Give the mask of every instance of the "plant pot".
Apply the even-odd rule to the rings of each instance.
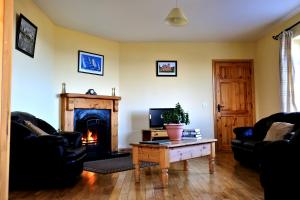
[[[172,141],[178,141],[182,139],[182,134],[184,125],[180,124],[167,124],[169,125],[165,125],[169,139]]]

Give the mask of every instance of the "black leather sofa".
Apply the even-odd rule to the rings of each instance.
[[[293,113],[277,113],[264,118],[260,120],[252,127],[236,127],[233,131],[237,137],[231,141],[232,149],[234,156],[234,158],[242,163],[247,164],[254,167],[258,167],[260,164],[261,156],[261,152],[265,145],[271,142],[263,141],[267,133],[273,122],[286,122],[290,123],[295,124],[293,131],[300,129],[300,112],[295,112]]]
[[[261,185],[263,186],[264,192],[265,200],[296,200],[300,199],[299,185],[300,175],[300,164],[299,160],[300,150],[300,128],[294,134],[290,134],[291,136],[290,138],[278,141],[271,142],[264,147],[261,153],[260,176]]]
[[[23,112],[12,112],[11,117],[11,133],[10,156],[10,188],[21,187],[35,187],[52,186],[65,185],[65,183],[71,183],[79,177],[83,170],[83,162],[86,155],[85,147],[82,146],[81,140],[82,134],[77,132],[58,132],[50,125],[46,122],[30,114]],[[45,135],[39,136],[26,126],[25,121],[30,122],[45,132],[50,135]]]

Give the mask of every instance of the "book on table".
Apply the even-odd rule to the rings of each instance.
[[[202,139],[202,136],[198,137],[187,137],[183,136],[182,139]]]
[[[183,131],[183,135],[190,135],[201,134],[200,131],[200,129],[184,129]]]
[[[148,141],[142,141],[138,143],[143,144],[155,144],[159,145],[160,144],[171,144],[171,141],[169,140],[152,140]]]
[[[196,134],[194,135],[182,135],[182,137],[195,138],[200,138],[203,136],[200,134]]]
[[[202,137],[201,132],[200,134],[200,129],[198,128],[194,129],[184,129],[182,135],[182,139],[201,139]]]
[[[196,129],[183,129],[183,132],[189,132],[200,133],[200,129],[198,128],[194,128]]]

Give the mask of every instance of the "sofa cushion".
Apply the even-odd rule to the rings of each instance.
[[[283,122],[274,122],[271,126],[266,135],[264,139],[264,141],[273,141],[282,140],[284,138],[284,134],[285,135],[293,130],[294,124]]]
[[[300,143],[300,129],[298,129],[298,130],[294,132],[290,138],[290,143],[297,145],[299,145]]]
[[[285,117],[285,113],[278,113],[271,115],[262,119],[255,123],[254,127],[253,128],[253,134],[255,138],[259,140],[263,140],[267,133],[267,132],[273,123],[276,122],[283,121],[284,117]]]
[[[86,153],[86,147],[82,147],[84,146],[77,148],[66,148],[65,151],[65,156],[67,160],[73,160],[84,155],[85,157]]]
[[[231,142],[232,145],[235,146],[242,146],[242,141],[237,139],[233,139]]]
[[[34,133],[38,136],[46,135],[50,135],[35,125],[30,122],[31,121],[24,120],[24,125]]]
[[[285,115],[283,119],[284,120],[280,120],[283,122],[287,122],[292,124],[296,124],[295,125],[293,129],[293,131],[295,131],[299,129],[300,127],[300,112],[293,112],[291,113],[285,113]]]

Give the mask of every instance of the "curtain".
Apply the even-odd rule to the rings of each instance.
[[[291,31],[285,31],[281,34],[280,41],[280,86],[281,106],[281,110],[284,112],[292,112],[297,111],[297,109],[295,101],[295,88],[294,84],[295,80],[295,71],[292,59],[292,46],[293,32]]]

